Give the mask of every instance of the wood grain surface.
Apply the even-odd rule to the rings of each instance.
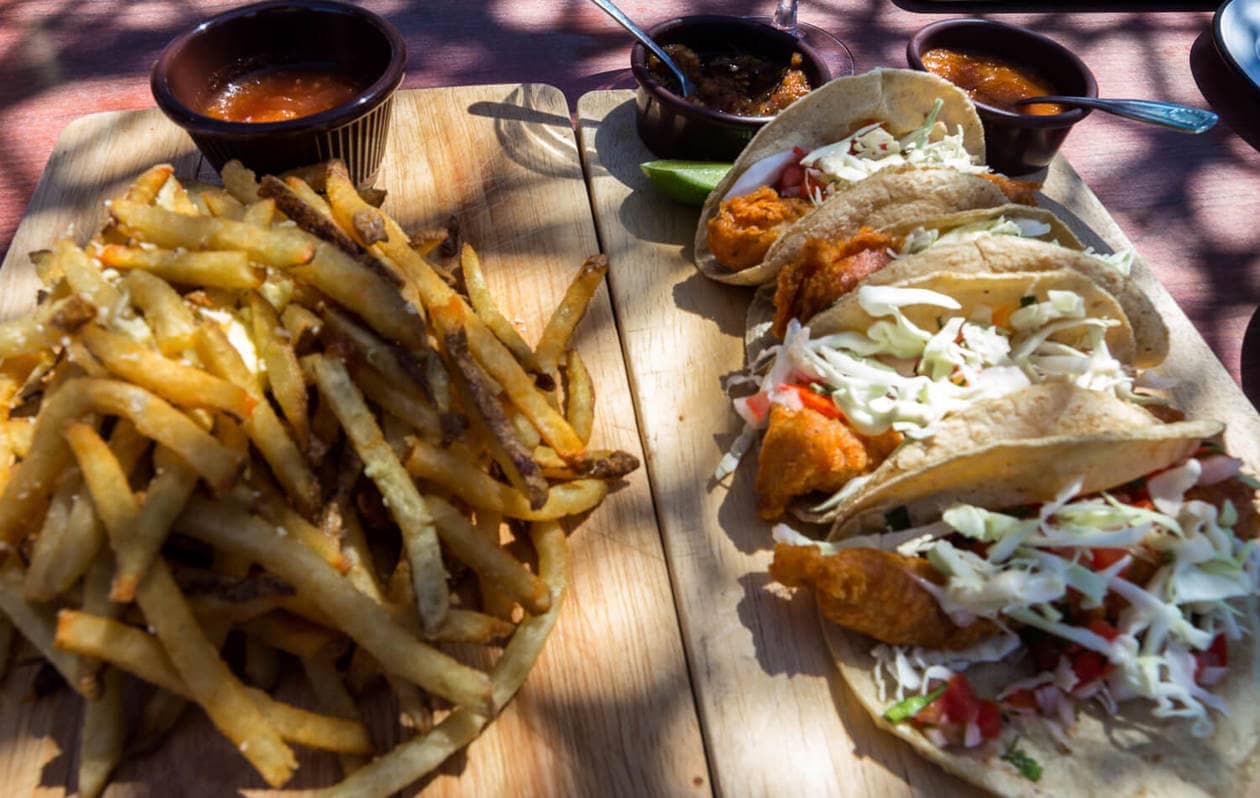
[[[711,790],[662,547],[645,471],[640,469],[571,535],[572,575],[565,605],[546,649],[518,696],[475,742],[423,786],[425,795],[703,795]],[[550,87],[513,85],[402,92],[398,98],[388,152],[377,185],[390,190],[385,208],[409,230],[436,226],[457,215],[467,240],[477,248],[500,303],[533,342],[583,258],[599,250],[564,97]],[[0,310],[9,315],[28,305],[34,293],[26,251],[50,244],[70,227],[81,242],[101,219],[100,203],[151,163],[170,160],[186,178],[203,168],[188,138],[152,111],[89,116],[66,128],[0,273]],[[57,796],[74,792],[81,702],[64,691],[39,701],[29,700],[35,668],[29,652],[18,659],[0,694],[0,793],[6,796]],[[198,710],[190,710],[166,744],[152,755],[125,761],[107,795],[115,797],[266,794],[261,781]],[[600,391],[594,440],[638,454],[641,448],[608,293],[601,288],[574,339]],[[323,786],[336,779],[335,757],[305,755],[293,787]],[[373,703],[373,727],[390,726],[391,707]],[[284,694],[299,702],[306,696],[296,678]]]
[[[638,166],[652,157],[635,135],[633,94],[625,91],[590,92],[579,101],[579,138],[584,152],[597,228],[611,262],[610,285],[636,402],[650,476],[674,586],[715,786],[723,795],[967,795],[975,790],[917,757],[909,747],[878,730],[836,674],[821,634],[814,602],[805,590],[792,596],[769,580],[770,526],[755,516],[752,466],[745,462],[730,484],[716,485],[711,475],[742,425],[722,391],[722,379],[742,368],[744,320],[751,290],[714,283],[695,270],[690,252],[698,214],[653,192]],[[1175,399],[1193,415],[1228,421],[1227,444],[1255,469],[1260,463],[1260,418],[1182,311],[1140,261],[1134,276],[1155,302],[1172,333],[1172,353],[1160,372],[1181,380]],[[1053,164],[1045,184],[1050,206],[1093,245],[1118,249],[1129,244],[1108,213],[1062,157]]]

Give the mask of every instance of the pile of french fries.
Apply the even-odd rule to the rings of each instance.
[[[86,702],[78,782],[81,796],[98,796],[124,754],[158,745],[189,703],[197,705],[271,786],[283,786],[295,772],[294,744],[338,753],[346,776],[327,795],[389,795],[420,778],[474,738],[520,687],[554,623],[569,568],[563,519],[589,512],[638,461],[628,453],[588,449],[596,397],[571,336],[608,267],[601,256],[583,263],[535,347],[530,347],[494,303],[475,250],[452,239],[452,229],[409,235],[378,207],[381,196],[358,192],[335,160],[286,176],[261,179],[234,162],[223,169],[224,187],[180,184],[166,164],[149,170],[108,206],[109,222],[85,248],[67,240],[31,256],[45,289],[30,316],[0,324],[0,642],[4,661],[15,629]],[[379,757],[355,698],[380,678],[391,688],[410,738]],[[280,702],[267,693],[296,660],[318,706],[311,710]],[[139,713],[123,711],[124,673],[153,686]]]

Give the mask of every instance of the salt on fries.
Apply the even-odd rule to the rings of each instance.
[[[86,701],[79,770],[80,794],[99,795],[126,750],[148,750],[168,732],[187,701],[196,703],[270,786],[284,785],[297,767],[294,744],[338,753],[348,779],[326,791],[330,795],[387,795],[421,778],[478,734],[520,687],[555,621],[569,568],[563,519],[590,511],[637,462],[629,453],[589,449],[595,388],[570,339],[607,267],[602,257],[587,260],[534,348],[511,326],[493,298],[473,246],[462,245],[463,294],[430,255],[448,236],[441,231],[410,237],[333,162],[281,178],[256,176],[235,162],[223,169],[224,187],[183,187],[166,164],[151,168],[109,206],[110,220],[85,249],[65,240],[32,256],[45,290],[31,315],[0,324],[0,657],[6,658],[16,629]],[[379,757],[352,694],[382,676],[415,736]],[[320,711],[289,706],[268,695],[285,660],[296,657]],[[126,728],[122,696],[124,673],[154,687],[133,728]],[[488,647],[475,668],[442,649],[447,642]],[[243,662],[232,668],[222,654],[229,636],[242,639]]]

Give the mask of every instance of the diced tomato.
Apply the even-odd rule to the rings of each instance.
[[[1100,654],[1091,650],[1084,650],[1074,657],[1072,663],[1073,671],[1078,679],[1077,686],[1087,685],[1106,675],[1111,669],[1111,664]]]
[[[944,702],[938,698],[938,699],[926,705],[915,714],[912,719],[914,723],[918,725],[938,726],[944,721]]]
[[[795,392],[803,405],[829,418],[840,419],[844,417],[843,413],[831,398],[818,393],[806,386],[796,385],[783,385],[780,390],[789,390]]]
[[[968,680],[964,674],[954,674],[950,679],[946,690],[940,701],[944,704],[944,715],[949,722],[964,723],[975,719],[979,712],[979,701],[976,697]]]
[[[1088,564],[1093,571],[1101,571],[1110,567],[1127,555],[1128,551],[1123,548],[1097,548],[1089,550],[1090,556]],[[1121,573],[1122,577],[1129,568],[1126,567]]]
[[[764,393],[758,392],[742,400],[748,411],[759,421],[766,418],[769,412],[770,406],[770,401],[768,396]]]
[[[999,707],[996,702],[989,700],[980,701],[977,723],[983,739],[993,739],[1000,734],[1002,721]]]
[[[781,195],[788,189],[797,188],[801,188],[805,175],[805,169],[798,164],[790,164],[784,168],[776,187]]]
[[[1004,699],[1004,703],[1011,708],[1034,711],[1038,711],[1038,705],[1033,690],[1026,688],[1011,694]]]
[[[1198,681],[1200,674],[1204,668],[1215,667],[1226,667],[1228,663],[1228,656],[1227,641],[1223,633],[1217,635],[1213,640],[1209,648],[1204,651],[1194,652],[1195,666],[1195,680]]]
[[[1113,641],[1119,634],[1119,630],[1108,622],[1102,619],[1094,619],[1089,622],[1087,627],[1090,631],[1102,637],[1108,641]]]

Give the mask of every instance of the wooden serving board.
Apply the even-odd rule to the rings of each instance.
[[[585,94],[578,104],[579,132],[600,241],[611,261],[610,282],[673,583],[715,789],[724,795],[956,795],[976,790],[916,756],[910,748],[877,728],[840,679],[823,641],[813,598],[803,591],[792,597],[769,580],[770,527],[754,514],[753,468],[746,462],[729,485],[715,485],[711,474],[742,426],[722,390],[722,378],[742,369],[744,321],[752,290],[715,283],[701,275],[691,261],[698,213],[654,193],[638,166],[653,157],[636,136],[633,94],[627,91],[601,91]],[[1260,465],[1260,417],[1171,297],[1139,261],[1134,276],[1155,303],[1171,330],[1172,350],[1160,372],[1181,381],[1175,400],[1193,416],[1218,418],[1228,423],[1227,446],[1255,469]],[[1051,167],[1044,187],[1051,206],[1090,244],[1117,249],[1130,245],[1099,202],[1062,158]]]
[[[709,779],[662,546],[645,471],[640,469],[573,533],[571,586],[552,638],[516,699],[465,752],[457,756],[423,787],[426,795],[695,795],[710,793]],[[533,342],[583,258],[599,250],[565,98],[551,86],[513,85],[410,91],[398,94],[388,151],[377,185],[390,191],[384,208],[410,230],[439,226],[456,214],[466,239],[477,249],[501,305]],[[26,312],[34,299],[35,281],[26,254],[68,233],[83,242],[104,218],[101,203],[153,163],[173,162],[180,177],[208,176],[191,141],[156,111],[97,114],[78,120],[64,130],[0,272],[0,318]],[[29,650],[16,660],[0,694],[0,788],[4,796],[61,795],[75,792],[81,702],[66,691],[40,701],[29,701],[35,668]],[[108,796],[212,796],[265,793],[264,784],[195,708],[156,753],[123,762]],[[607,291],[599,291],[575,339],[599,392],[595,441],[642,456],[622,354]],[[307,753],[291,787],[325,786],[336,779],[336,758]],[[382,708],[372,725],[387,726],[392,720]],[[295,685],[284,695],[299,701],[303,692]]]

